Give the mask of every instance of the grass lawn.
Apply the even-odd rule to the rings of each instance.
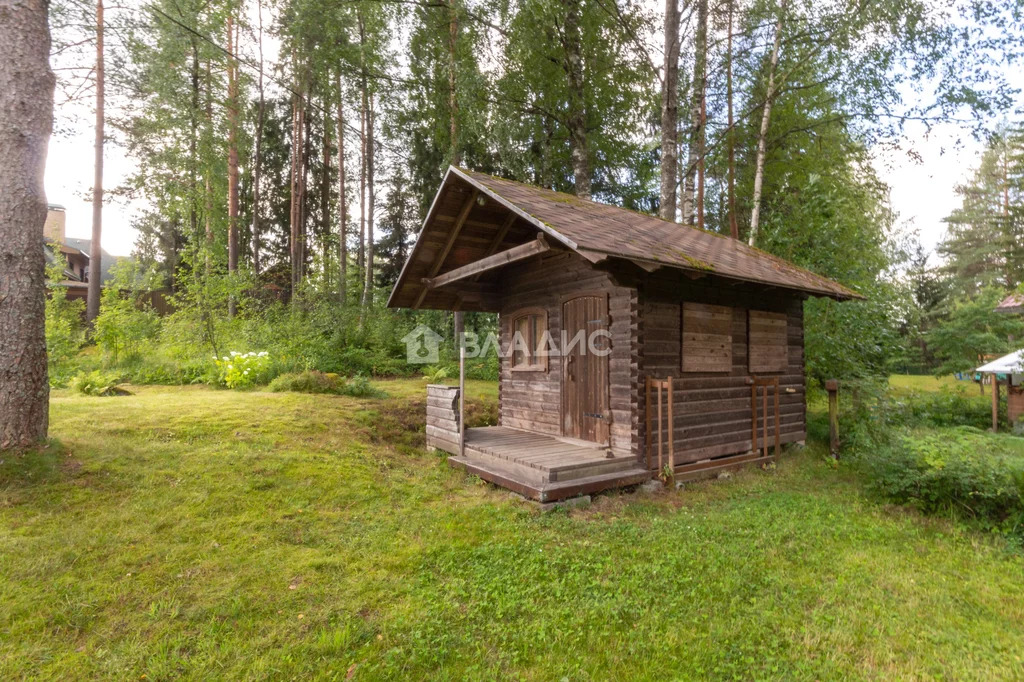
[[[929,375],[903,375],[895,374],[890,376],[890,387],[898,391],[907,392],[913,391],[924,392],[936,392],[944,389],[962,391],[975,395],[981,395],[977,384],[971,381],[963,380],[958,380],[952,375],[935,376]]]
[[[57,390],[52,401],[52,434],[59,442],[48,452],[20,457],[0,453],[0,679],[133,679],[392,678],[653,679],[1022,678],[1024,672],[1024,558],[994,539],[873,502],[843,468],[832,469],[818,444],[786,456],[775,471],[752,470],[671,493],[604,495],[589,508],[544,514],[507,493],[451,469],[423,447],[424,381],[381,382],[392,398],[382,400],[165,387],[132,387],[133,396],[95,399]],[[494,419],[494,385],[473,383],[475,421]]]

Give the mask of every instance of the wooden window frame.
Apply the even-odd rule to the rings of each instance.
[[[509,367],[512,372],[548,372],[548,358],[546,354],[538,355],[537,351],[545,333],[549,331],[548,318],[549,318],[547,310],[541,307],[530,307],[517,310],[509,316],[510,321],[509,334],[510,351],[509,356]],[[514,340],[519,320],[523,318],[537,316],[542,320],[543,328],[540,334],[540,338],[533,339],[532,350],[529,364],[516,364],[516,357],[512,349],[512,344]],[[527,344],[530,345],[530,339],[526,339]]]

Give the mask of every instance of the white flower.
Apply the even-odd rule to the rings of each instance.
[[[238,353],[234,351],[231,351],[230,354],[233,357],[238,355]]]
[[[230,370],[233,369],[233,365],[232,364],[228,364],[226,368]]]
[[[245,371],[244,369],[244,374],[248,374],[249,372],[249,371],[247,368]]]
[[[225,356],[221,359],[225,362],[227,362],[231,359],[227,356]]]

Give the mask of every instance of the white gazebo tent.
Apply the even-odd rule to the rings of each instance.
[[[1024,348],[1016,351],[978,367],[976,371],[980,373],[987,373],[992,375],[992,392],[993,400],[992,407],[993,431],[997,431],[998,421],[999,391],[999,382],[998,375],[1005,375],[1007,386],[1008,420],[1012,425],[1018,417],[1024,415]]]

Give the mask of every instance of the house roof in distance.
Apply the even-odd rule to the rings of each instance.
[[[995,310],[1002,313],[1024,313],[1024,295],[1020,294],[1010,294],[999,303]]]
[[[428,277],[450,270],[444,264],[457,265],[452,258],[425,268],[432,259],[452,253],[451,243],[448,250],[441,247],[455,224],[452,214],[458,212],[458,202],[475,195],[479,206],[471,208],[466,224],[494,223],[496,208],[514,214],[519,225],[531,226],[549,239],[595,263],[607,259],[628,260],[649,271],[664,267],[702,273],[843,300],[863,297],[845,286],[795,265],[783,259],[731,238],[626,209],[486,174],[450,167],[447,172],[415,245],[388,303],[395,307],[418,307],[413,290],[421,288],[420,278],[424,269]],[[488,221],[473,220],[479,213],[487,213]],[[454,251],[459,251],[457,239]]]

